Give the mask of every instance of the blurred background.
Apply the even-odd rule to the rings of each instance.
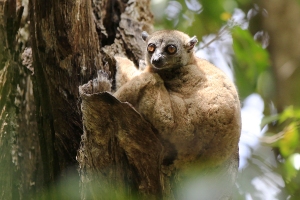
[[[245,199],[249,200],[256,199],[268,200],[279,199],[300,199],[300,145],[299,141],[300,99],[300,0],[209,0],[152,0],[151,5],[155,20],[155,29],[176,29],[184,32],[191,36],[197,35],[199,42],[195,52],[197,56],[208,60],[224,71],[237,86],[242,106],[242,132],[239,146],[240,150],[240,161],[239,174],[235,199]]]

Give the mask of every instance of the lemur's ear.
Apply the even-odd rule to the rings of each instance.
[[[142,34],[142,38],[145,42],[146,41],[149,35],[146,31],[143,31]]]
[[[196,44],[197,44],[198,40],[196,36],[194,36],[191,38],[190,39],[185,45],[186,49],[189,51],[193,49]]]

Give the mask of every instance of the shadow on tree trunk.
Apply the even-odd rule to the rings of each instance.
[[[82,189],[81,193],[83,198],[102,199],[120,199],[120,197],[131,197],[135,196],[138,199],[160,199],[162,195],[160,172],[161,158],[163,149],[160,141],[149,123],[145,121],[137,111],[127,103],[122,103],[107,92],[102,93],[90,94],[90,84],[80,87],[80,95],[82,99],[82,106],[84,133],[82,137],[81,147],[78,153],[78,160],[80,164],[80,169]]]

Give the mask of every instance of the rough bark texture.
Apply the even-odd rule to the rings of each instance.
[[[136,60],[141,59],[142,52],[133,41],[137,41],[135,36],[141,33],[141,28],[146,27],[149,31],[149,24],[151,24],[152,16],[147,9],[139,14],[141,9],[150,3],[147,1],[111,1],[107,0],[99,1],[62,1],[54,0],[43,2],[36,0],[31,0],[29,5],[30,11],[30,27],[33,57],[34,74],[33,78],[35,87],[34,93],[37,110],[39,140],[41,144],[41,149],[44,180],[47,187],[50,187],[52,183],[60,177],[67,176],[69,167],[76,166],[76,154],[79,147],[80,137],[83,132],[82,127],[78,86],[92,79],[100,69],[114,71],[113,59],[109,56],[117,53],[125,55],[129,52],[140,52],[130,56]],[[119,28],[119,23],[131,26],[138,24],[136,28],[126,27],[126,31]],[[130,16],[130,20],[123,17]],[[103,48],[104,45],[109,45],[113,45]]]
[[[81,87],[80,92],[82,100],[82,105],[84,129],[84,134],[82,137],[82,146],[79,152],[78,159],[80,166],[82,190],[82,199],[117,199],[123,197],[133,198],[135,196],[139,199],[161,199],[162,189],[160,182],[160,171],[162,147],[158,138],[151,128],[151,124],[142,119],[139,113],[134,110],[129,104],[120,102],[112,96],[107,93],[92,94],[82,90],[90,90],[86,87]]]
[[[32,0],[29,5],[30,11],[30,26],[33,57],[34,74],[33,77],[35,88],[34,93],[37,110],[37,114],[39,139],[41,146],[42,161],[44,181],[46,186],[50,186],[59,176],[67,175],[67,171],[69,167],[76,165],[76,153],[79,146],[80,136],[82,133],[82,126],[78,101],[78,85],[92,77],[97,68],[101,68],[98,41],[91,13],[91,2],[87,1],[78,2],[68,1],[52,1],[42,2]]]
[[[26,15],[22,17],[24,7],[22,7],[20,1],[0,1],[0,111],[0,149],[1,153],[0,158],[0,199],[31,199],[33,193],[38,190],[37,183],[42,182],[40,176],[41,170],[39,145],[37,137],[37,133],[35,117],[35,107],[33,99],[32,83],[30,77],[32,73],[29,69],[22,65],[21,57],[21,53],[24,49],[26,39],[19,30],[24,30],[26,26]]]
[[[9,97],[11,90],[10,84],[6,81],[11,79],[12,70],[8,71],[8,65],[9,67],[8,59],[9,61],[11,56],[7,46],[7,42],[6,19],[3,13],[7,12],[5,2],[1,1],[0,8],[0,16],[0,42],[2,47],[6,47],[8,49],[0,48],[0,65],[1,69],[0,80],[0,84],[1,94],[0,99],[1,105],[0,103],[1,108],[0,119],[0,136],[1,154],[0,159],[1,163],[0,176],[1,176],[0,183],[1,191],[0,198],[7,198],[12,199],[11,189],[12,191],[12,185],[6,183],[12,183],[12,178],[11,173],[13,173],[11,169],[12,168],[11,147],[11,136],[12,132],[11,130],[12,124],[9,123],[13,121],[8,118],[10,117],[14,118],[15,113],[14,108],[12,111],[12,103]],[[5,174],[10,173],[7,175]]]

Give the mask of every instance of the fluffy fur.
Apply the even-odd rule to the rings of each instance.
[[[147,65],[146,69],[142,72],[136,69],[133,63],[126,58],[116,57],[118,68],[117,76],[118,89],[113,95],[121,101],[128,102],[134,106],[153,127],[157,130],[165,148],[164,161],[164,165],[173,165],[176,167],[181,167],[186,163],[198,163],[204,166],[215,166],[227,160],[231,155],[237,151],[241,125],[240,112],[240,105],[238,95],[234,85],[220,70],[206,60],[196,58],[193,51],[193,47],[197,41],[196,37],[191,38],[182,32],[176,31],[159,31],[149,35],[144,32],[143,37],[147,44],[154,43],[156,47],[155,53],[146,53],[146,61]],[[174,44],[177,48],[177,52],[173,55],[169,55],[165,53],[165,47],[170,44]],[[163,59],[159,65],[152,62],[153,56],[158,55]]]

